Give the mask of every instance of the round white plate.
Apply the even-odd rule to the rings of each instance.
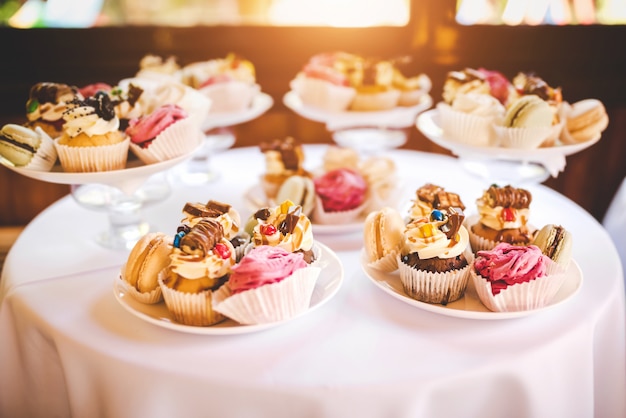
[[[265,93],[259,93],[254,97],[250,107],[240,112],[221,112],[209,113],[203,123],[203,130],[208,130],[214,128],[231,126],[246,122],[257,118],[271,108],[273,104],[273,100],[271,96]]]
[[[292,318],[288,320],[258,325],[243,325],[229,319],[212,326],[205,327],[185,325],[175,322],[163,302],[151,305],[138,302],[125,292],[121,280],[118,276],[114,281],[113,291],[116,299],[122,307],[135,316],[145,321],[164,328],[186,333],[209,335],[230,335],[251,333],[275,327],[297,318]],[[320,258],[318,262],[323,267],[314,289],[309,309],[298,317],[312,312],[330,300],[338,291],[341,286],[344,276],[343,267],[337,255],[328,247],[316,241],[316,246],[320,247]]]
[[[335,112],[322,109],[304,104],[298,95],[294,91],[290,91],[283,96],[283,103],[294,112],[308,119],[318,122],[326,123],[329,130],[336,130],[348,127],[365,126],[408,127],[413,125],[416,117],[419,113],[424,111],[432,106],[433,102],[431,96],[427,94],[423,95],[418,104],[414,106],[406,107],[397,107],[392,109],[379,111],[345,111]]]
[[[569,145],[557,145],[550,147],[543,147],[529,150],[498,147],[492,146],[476,146],[458,142],[446,137],[441,126],[439,112],[437,109],[431,109],[420,114],[417,118],[416,125],[418,130],[434,143],[450,151],[460,157],[468,155],[479,155],[485,158],[516,161],[537,162],[541,162],[553,157],[563,157],[574,154],[583,150],[598,142],[601,137],[600,135],[588,141],[581,143]]]
[[[513,312],[494,312],[487,309],[479,299],[471,279],[463,297],[458,300],[446,305],[425,303],[411,298],[405,294],[400,279],[398,271],[391,273],[385,273],[368,267],[362,262],[362,268],[368,278],[380,289],[399,300],[413,306],[424,310],[442,315],[463,318],[486,320],[494,320],[516,318],[522,317],[556,307],[574,296],[581,289],[583,278],[582,272],[576,262],[572,259],[567,272],[567,278],[550,305],[538,309]]]

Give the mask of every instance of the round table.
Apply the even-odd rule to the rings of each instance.
[[[7,256],[0,286],[0,416],[125,417],[361,417],[626,417],[626,362],[624,293],[622,271],[618,254],[605,229],[578,205],[543,185],[527,185],[533,196],[530,222],[537,226],[558,222],[572,232],[574,240],[573,256],[585,277],[580,292],[555,308],[514,319],[472,319],[441,315],[402,302],[373,285],[361,269],[362,230],[343,235],[317,234],[316,239],[335,250],[344,268],[344,282],[335,296],[316,311],[270,329],[236,335],[197,335],[159,327],[130,314],[116,300],[112,287],[128,254],[100,248],[92,239],[105,223],[105,215],[80,208],[68,195],[48,208],[27,226]],[[236,148],[216,156],[213,166],[222,174],[218,180],[205,186],[175,186],[173,194],[165,201],[145,209],[145,215],[158,231],[175,232],[184,203],[215,199],[232,204],[245,218],[252,212],[243,195],[258,183],[258,177],[264,170],[264,158],[258,148]],[[461,194],[468,215],[475,211],[474,201],[489,184],[464,173],[453,157],[396,149],[386,153],[395,160],[408,202],[420,186],[429,181]],[[306,164],[311,169],[319,166],[326,145],[305,146]]]

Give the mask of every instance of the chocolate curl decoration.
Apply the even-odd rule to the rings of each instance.
[[[201,220],[185,235],[182,238],[180,244],[180,248],[184,253],[201,258],[206,257],[210,251],[214,248],[217,243],[221,241],[224,235],[222,224],[212,219],[206,218]]]
[[[278,230],[284,235],[286,235],[294,232],[300,217],[301,211],[301,206],[293,206],[290,210],[283,221],[280,224]]]
[[[489,187],[486,193],[488,200],[488,204],[492,207],[500,206],[505,207],[509,207],[517,209],[521,209],[528,208],[532,199],[531,193],[524,189],[515,188],[509,185],[502,187],[495,185]]]

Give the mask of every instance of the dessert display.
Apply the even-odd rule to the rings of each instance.
[[[535,231],[528,223],[530,212],[529,207],[533,197],[529,191],[521,188],[516,188],[510,185],[502,186],[492,185],[475,201],[478,212],[478,219],[471,219],[467,221],[470,234],[471,247],[474,252],[491,249],[501,242],[519,245],[525,245],[530,244]]]
[[[17,124],[5,124],[0,131],[0,155],[7,160],[15,167],[22,167],[28,169],[44,171],[49,171],[57,160],[57,153],[52,139],[38,126],[34,130]]]
[[[85,172],[106,171],[123,169],[126,164],[130,139],[119,130],[119,120],[115,113],[113,104],[109,96],[103,92],[98,92],[95,96],[84,99],[77,98],[68,104],[63,114],[64,123],[63,128],[63,134],[54,142],[64,172]]]
[[[430,79],[424,74],[406,77],[397,61],[368,58],[342,51],[322,53],[312,56],[302,69],[290,83],[290,87],[306,105],[334,112],[345,111],[374,111],[387,110],[402,106],[412,106],[418,103],[423,95],[428,94],[431,87]]]
[[[472,280],[481,301],[490,311],[501,312],[506,312],[537,309],[546,306],[554,297],[566,278],[563,268],[548,257],[536,245],[512,245],[508,243],[501,243],[492,249],[477,252],[471,271]]]
[[[26,105],[26,116],[28,121],[25,125],[34,129],[37,125],[52,138],[55,139],[62,134],[65,121],[63,115],[67,104],[77,98],[83,98],[79,94],[77,87],[61,83],[49,82],[38,82],[30,88],[29,95]]]

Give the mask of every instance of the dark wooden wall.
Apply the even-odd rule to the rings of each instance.
[[[190,28],[138,27],[19,30],[0,27],[0,40],[5,58],[0,63],[0,123],[20,123],[24,121],[24,107],[30,86],[39,81],[57,81],[79,86],[100,81],[112,84],[136,73],[140,59],[147,53],[178,57],[180,64],[224,56],[229,52],[236,52],[251,60],[256,66],[258,80],[263,90],[274,97],[275,106],[259,119],[234,127],[238,146],[256,145],[263,140],[291,135],[303,143],[331,142],[330,136],[322,124],[306,120],[294,114],[282,104],[282,97],[288,90],[288,82],[311,55],[324,51],[339,50],[386,58],[407,55],[412,57],[412,71],[427,73],[433,81],[432,95],[436,102],[441,99],[443,81],[447,72],[469,66],[499,70],[511,78],[519,71],[534,71],[552,85],[562,87],[565,99],[571,102],[590,97],[601,99],[609,110],[610,124],[599,143],[581,153],[568,157],[566,171],[544,183],[575,201],[600,221],[626,172],[626,58],[622,45],[626,38],[626,26],[553,27],[463,27],[453,22],[454,0],[423,0],[414,2],[410,25],[400,28],[367,28],[361,29],[266,27],[194,27]],[[70,192],[66,186],[43,183],[28,179],[0,167],[0,190],[5,198],[0,200],[0,226],[23,225],[51,203]],[[406,148],[442,153],[449,153],[426,140],[416,129],[412,129]]]

